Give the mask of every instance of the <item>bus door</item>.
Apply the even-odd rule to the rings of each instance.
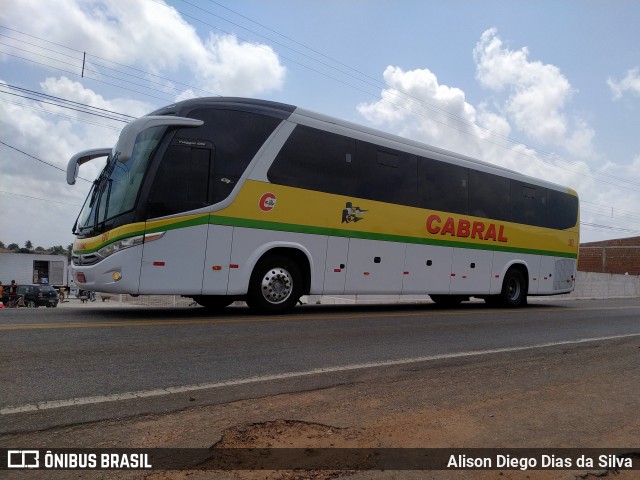
[[[201,294],[202,290],[209,222],[209,212],[204,208],[211,204],[209,186],[215,151],[210,141],[185,141],[176,136],[167,150],[155,175],[147,204],[147,217],[141,269],[140,294],[151,293],[167,293],[191,295]]]

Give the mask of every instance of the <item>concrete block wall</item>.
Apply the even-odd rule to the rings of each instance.
[[[633,297],[640,297],[640,275],[627,275],[577,271],[576,288],[571,294],[559,296],[566,298],[610,298]]]

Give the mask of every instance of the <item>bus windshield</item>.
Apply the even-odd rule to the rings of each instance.
[[[156,126],[140,132],[136,138],[131,157],[124,163],[119,160],[119,153],[109,156],[106,165],[91,189],[79,216],[74,234],[91,235],[101,231],[105,222],[134,208],[142,181],[150,158],[160,141],[166,129],[166,126]],[[113,151],[118,152],[117,147]]]

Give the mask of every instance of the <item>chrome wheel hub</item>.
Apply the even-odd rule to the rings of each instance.
[[[276,304],[282,303],[288,299],[292,292],[293,286],[293,280],[291,275],[285,268],[277,267],[267,271],[262,280],[261,287],[262,295],[269,303]]]

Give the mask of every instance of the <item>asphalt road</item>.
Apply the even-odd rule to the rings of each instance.
[[[483,355],[600,339],[640,335],[640,299],[576,301],[532,302],[528,308],[516,310],[491,309],[482,303],[465,304],[454,310],[442,310],[432,304],[395,306],[302,306],[288,316],[268,317],[252,316],[245,308],[232,308],[215,316],[199,308],[99,308],[91,307],[0,311],[0,432],[50,426],[134,413],[178,410],[190,402],[217,403],[233,398],[251,398],[259,387],[274,393],[332,385],[344,381],[345,372],[459,356]],[[77,403],[77,409],[61,408]]]

